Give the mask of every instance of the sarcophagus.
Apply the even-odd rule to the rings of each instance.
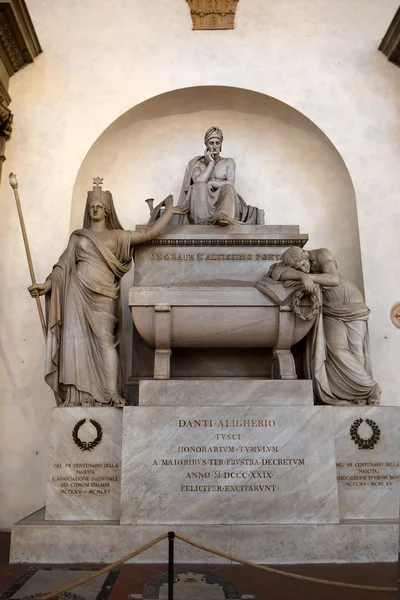
[[[273,362],[272,377],[282,379],[296,379],[296,374],[294,361],[291,351],[292,346],[306,336],[315,321],[315,315],[309,320],[301,320],[294,314],[290,300],[291,294],[285,293],[286,298],[283,302],[275,292],[268,294],[268,286],[262,291],[247,283],[240,287],[232,285],[223,287],[198,285],[135,287],[130,289],[129,302],[135,327],[140,335],[148,345],[155,349],[154,375],[155,379],[170,379],[170,357],[174,348],[244,348],[269,348],[273,350]],[[306,314],[310,307],[310,303],[306,296],[300,302]],[[273,287],[282,286],[275,283]]]

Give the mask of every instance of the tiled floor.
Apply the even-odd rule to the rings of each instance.
[[[284,577],[266,573],[252,568],[230,565],[203,565],[199,567],[234,583],[242,594],[254,594],[257,600],[362,600],[391,600],[397,598],[397,593],[370,592],[353,590],[298,581]],[[324,564],[312,565],[285,565],[280,568],[286,571],[319,578],[366,585],[396,587],[398,578],[398,563],[383,563],[381,564],[363,564],[341,565]],[[129,594],[141,594],[146,583],[159,577],[166,572],[167,565],[138,565],[131,564],[120,567],[119,577],[109,600],[127,600]],[[0,533],[0,593],[9,587],[31,567],[36,565],[8,565],[9,534]],[[95,566],[86,565],[66,565],[65,568]]]

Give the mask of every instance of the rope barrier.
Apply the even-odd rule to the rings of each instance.
[[[86,583],[91,580],[96,578],[101,575],[108,572],[112,569],[122,564],[132,558],[144,552],[161,541],[167,538],[169,534],[164,534],[160,536],[149,542],[133,552],[125,556],[119,560],[88,576],[55,592],[53,592],[47,595],[42,597],[41,600],[50,600],[57,597],[61,594]]]
[[[262,565],[240,558],[196,542],[176,532],[175,538],[194,547],[240,564],[262,570],[273,574],[311,583],[314,583],[344,588],[375,592],[397,592],[397,588],[393,587],[370,586],[340,582],[322,579],[301,575]],[[41,598],[41,600],[51,600],[66,592],[87,582],[105,573],[144,552],[164,539],[168,538],[168,534],[163,534],[131,553],[125,556],[119,560],[88,576],[55,592],[53,592]]]
[[[339,587],[369,591],[392,592],[397,592],[397,588],[391,587],[367,586],[333,581],[315,578],[307,576],[291,573],[270,567],[263,566],[244,559],[239,558],[229,554],[198,543],[186,537],[176,533],[175,538],[193,546],[216,555],[244,565],[256,568],[274,574],[300,580]]]

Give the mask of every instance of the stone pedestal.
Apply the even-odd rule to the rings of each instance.
[[[116,561],[136,549],[168,531],[175,531],[200,543],[260,564],[396,562],[398,557],[399,528],[396,522],[363,521],[337,524],[309,524],[287,525],[283,524],[253,525],[179,525],[168,523],[160,525],[121,525],[118,521],[110,522],[85,522],[45,521],[43,510],[24,519],[14,526],[12,531],[10,563],[72,563],[81,562],[110,563]],[[231,562],[178,541],[175,545],[175,559],[177,564],[227,564]],[[160,563],[165,566],[168,555],[168,542],[165,540],[129,562],[136,563]]]
[[[68,408],[55,408],[52,413],[49,455],[49,470],[45,520],[108,520],[119,519],[120,507],[121,444],[122,436],[122,410],[114,408],[100,408],[72,407]]]
[[[400,409],[396,407],[365,406],[365,407],[334,408],[336,460],[340,519],[399,519],[400,441],[399,429],[400,421]]]
[[[150,381],[140,383],[141,406],[122,409],[55,409],[52,433],[50,478],[46,519],[43,511],[23,520],[12,529],[11,561],[44,563],[111,562],[165,532],[174,531],[217,549],[260,563],[363,562],[396,561],[398,548],[399,408],[390,407],[313,407],[311,381],[239,381],[192,380],[188,381]],[[106,463],[118,464],[122,414],[123,418],[122,486],[121,505],[117,501],[117,481],[113,503],[109,503],[109,495],[61,494],[58,481],[52,479],[61,469],[64,477],[77,477],[77,469],[94,470],[90,477],[105,476]],[[101,424],[104,439],[90,451],[80,449],[72,438],[72,431],[83,418],[92,419]],[[180,543],[176,547],[176,562],[195,563],[221,563],[222,559]],[[167,546],[166,542],[137,557],[134,562],[166,562]],[[78,431],[80,441],[90,443],[98,436],[86,423]],[[114,455],[106,454],[106,440]],[[57,510],[60,517],[50,520]],[[76,520],[79,512],[85,520]]]

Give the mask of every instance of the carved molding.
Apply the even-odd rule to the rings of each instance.
[[[42,51],[24,0],[9,0],[5,2],[0,2],[0,57],[10,77],[16,72],[27,64],[32,63],[35,57]]]
[[[266,239],[262,238],[251,239],[241,238],[226,238],[220,239],[210,238],[198,239],[200,238],[189,239],[185,238],[171,239],[156,238],[142,243],[141,246],[296,246],[303,247],[308,240],[308,236],[304,236],[301,238],[300,236],[296,238],[270,238]]]
[[[4,97],[0,96],[0,137],[7,141],[11,138],[12,128],[13,115],[12,113],[6,104]]]
[[[378,49],[383,52],[387,56],[389,61],[392,62],[398,66],[400,66],[400,7],[396,13]]]
[[[11,137],[12,129],[13,114],[10,110],[7,105],[7,101],[4,96],[0,95],[0,164],[4,163],[6,159],[5,153],[6,143]]]
[[[11,138],[13,115],[8,106],[11,100],[8,90],[9,78],[28,63],[32,63],[35,57],[42,51],[24,0],[9,0],[0,2],[0,102],[0,178],[2,164],[6,159],[5,155],[6,143]]]
[[[234,29],[234,22],[237,4],[239,0],[187,0],[191,14],[193,26],[193,30],[219,30]]]

